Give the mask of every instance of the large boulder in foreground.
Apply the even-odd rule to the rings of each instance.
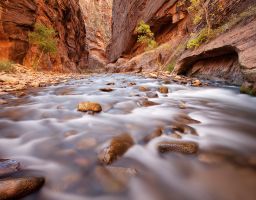
[[[30,177],[28,178],[21,178],[5,179],[0,181],[0,199],[3,200],[10,200],[19,199],[37,191],[42,187],[45,181],[44,178],[38,177]]]

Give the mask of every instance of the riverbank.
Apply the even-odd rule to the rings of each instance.
[[[12,70],[9,72],[0,71],[0,95],[4,95],[13,92],[20,92],[30,88],[44,87],[61,83],[66,82],[71,79],[76,80],[81,79],[87,76],[86,74],[72,73],[47,72],[43,71],[36,71],[28,67],[21,65],[16,64],[12,66]]]

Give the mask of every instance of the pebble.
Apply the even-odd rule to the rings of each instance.
[[[149,88],[148,88],[144,86],[140,86],[139,89],[139,91],[144,92],[149,91]]]
[[[7,104],[8,102],[6,100],[0,99],[0,105]]]
[[[169,91],[168,87],[164,86],[162,86],[159,88],[159,92],[163,94],[167,94]]]
[[[162,142],[158,143],[158,150],[160,153],[175,152],[186,154],[193,154],[197,153],[198,149],[198,144],[194,142],[186,141],[169,141],[167,142]]]
[[[95,112],[97,113],[102,111],[102,108],[100,104],[95,102],[81,102],[83,103],[79,103],[77,109],[77,110],[82,112],[86,112],[90,111]]]

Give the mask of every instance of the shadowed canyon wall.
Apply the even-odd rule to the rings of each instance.
[[[98,72],[104,70],[104,66],[109,62],[106,56],[106,48],[110,41],[112,32],[111,26],[112,22],[112,0],[79,0],[80,5],[83,12],[83,16],[85,23],[87,33],[86,42],[88,46],[89,55],[88,60],[88,71]]]

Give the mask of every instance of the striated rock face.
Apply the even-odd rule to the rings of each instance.
[[[111,43],[108,47],[107,52],[108,57],[111,62],[115,61],[124,53],[129,51],[133,46],[136,40],[133,34],[135,28],[140,20],[148,21],[152,18],[159,8],[163,5],[166,0],[157,0],[159,1],[151,0],[125,0],[127,1],[119,0],[113,0],[113,9],[112,36]]]
[[[86,43],[86,32],[82,14],[77,0],[22,0],[16,1],[14,0],[0,1],[0,59],[9,59],[21,64],[31,65],[35,56],[39,51],[34,47],[29,45],[28,40],[28,35],[29,31],[32,31],[35,23],[39,22],[55,29],[57,33],[58,45],[58,52],[55,56],[44,55],[40,64],[40,65],[49,70],[68,71],[73,71],[86,68],[88,57],[88,53]]]
[[[88,70],[93,72],[98,71],[102,71],[105,65],[107,64],[108,60],[106,56],[106,48],[111,38],[111,33],[112,11],[112,4],[113,0],[79,0],[80,5],[83,12],[83,16],[86,27],[87,34],[86,41],[88,48],[89,53],[88,62],[89,67]]]
[[[227,26],[235,21],[234,16],[239,16],[241,21],[237,24],[232,26],[229,30],[222,33],[216,38],[202,44],[199,48],[192,50],[186,49],[186,44],[193,30],[199,31],[202,27],[204,22],[200,25],[196,27],[192,25],[190,16],[187,10],[190,2],[180,5],[178,0],[155,1],[131,0],[123,2],[120,0],[113,1],[113,18],[112,27],[113,27],[111,44],[108,47],[108,56],[111,62],[106,68],[109,72],[150,72],[154,71],[165,70],[168,64],[176,67],[173,73],[216,80],[223,80],[229,83],[240,85],[245,81],[252,82],[256,82],[256,54],[255,49],[256,25],[255,14],[251,13],[249,17],[245,17],[248,13],[256,11],[250,11],[250,7],[256,6],[256,2],[248,0],[237,0],[225,1],[219,0],[221,10],[211,10],[214,17],[213,28],[217,28],[223,25]],[[147,22],[151,27],[159,47],[153,50],[145,52],[144,46],[136,43],[136,36],[134,33],[136,26],[141,19]]]

